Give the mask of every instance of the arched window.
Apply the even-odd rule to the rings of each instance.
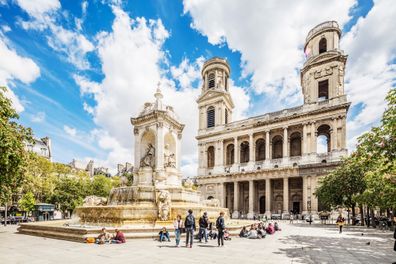
[[[301,156],[301,135],[299,132],[295,132],[291,134],[290,139],[290,156]]]
[[[275,136],[272,140],[272,158],[275,159],[282,158],[283,156],[283,141],[282,137],[278,135],[279,136]]]
[[[212,106],[207,109],[207,128],[214,127],[215,125],[215,108]]]
[[[207,150],[207,167],[209,168],[213,168],[215,163],[215,150],[213,146],[210,146]]]
[[[331,151],[330,136],[330,130],[331,130],[329,125],[322,125],[318,127],[317,132],[317,153],[326,153]]]
[[[249,143],[246,141],[245,141],[241,143],[240,148],[240,162],[243,163],[249,162]]]
[[[229,144],[228,146],[227,144],[226,153],[226,165],[230,165],[234,164],[235,160],[234,159],[234,144]]]
[[[210,73],[208,77],[208,88],[210,89],[215,87],[215,75],[214,73]]]
[[[256,142],[256,161],[261,161],[265,159],[265,140],[263,139],[258,139]]]
[[[225,109],[225,124],[228,124],[228,111],[229,110]]]
[[[327,51],[327,42],[326,38],[322,38],[319,43],[319,54],[323,53]]]

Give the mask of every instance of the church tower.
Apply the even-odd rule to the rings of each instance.
[[[344,95],[344,71],[347,57],[339,47],[339,43],[341,35],[341,31],[336,21],[328,21],[315,26],[308,34],[306,40],[304,49],[307,59],[301,71],[301,83],[304,100],[304,104],[310,104],[319,102],[325,100],[331,100]]]
[[[203,68],[201,73],[203,82],[201,93],[197,101],[199,109],[199,134],[205,133],[216,128],[224,125],[232,121],[232,114],[234,106],[229,90],[229,85],[230,67],[225,59],[214,57],[204,63]]]

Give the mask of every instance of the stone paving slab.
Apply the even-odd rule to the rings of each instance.
[[[281,223],[282,231],[260,240],[254,240],[234,238],[230,241],[225,241],[225,248],[218,248],[216,241],[211,241],[207,244],[195,243],[192,249],[188,248],[174,248],[174,241],[161,243],[150,239],[128,240],[126,244],[116,245],[105,245],[85,244],[39,237],[24,235],[16,233],[16,226],[0,227],[0,263],[54,263],[58,264],[65,263],[69,264],[80,263],[143,263],[147,264],[156,263],[278,263],[358,263],[383,264],[396,262],[396,254],[393,250],[393,234],[388,231],[368,230],[364,228],[346,228],[343,234],[338,234],[336,226],[329,226]]]

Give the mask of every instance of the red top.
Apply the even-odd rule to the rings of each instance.
[[[120,243],[124,243],[126,242],[124,234],[120,231],[118,232],[117,233],[115,237],[115,240],[122,242]]]

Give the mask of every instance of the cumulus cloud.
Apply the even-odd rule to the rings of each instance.
[[[45,112],[39,112],[37,113],[31,117],[31,121],[35,123],[40,123],[44,122],[46,116]]]
[[[40,70],[36,63],[32,59],[18,55],[16,51],[7,43],[7,39],[0,32],[0,57],[2,60],[4,62],[0,64],[0,86],[5,86],[9,88],[14,86],[14,81],[17,80],[27,84],[31,83],[37,79],[40,75]],[[22,112],[24,109],[23,105],[15,94],[11,89],[7,89],[5,93],[7,97],[11,99],[14,107],[18,112]]]
[[[94,50],[94,45],[82,34],[78,32],[81,28],[81,24],[77,24],[77,30],[71,30],[59,25],[56,20],[59,16],[58,12],[61,8],[61,3],[57,0],[17,0],[17,4],[30,16],[30,19],[26,21],[19,21],[19,24],[26,30],[35,30],[42,31],[46,36],[48,45],[56,51],[65,56],[67,60],[79,69],[88,69],[90,65],[85,56],[88,53]],[[87,4],[82,3],[83,14],[85,15]]]
[[[64,132],[66,132],[66,134],[72,137],[75,137],[77,134],[77,130],[75,128],[67,126],[68,125],[64,125]]]
[[[349,135],[350,138],[349,147],[354,147],[357,136],[376,124],[382,115],[386,105],[384,99],[387,92],[395,86],[396,82],[395,78],[396,70],[395,57],[396,59],[396,35],[389,33],[394,31],[393,23],[396,12],[396,8],[393,1],[389,0],[384,0],[380,1],[375,1],[373,7],[369,12],[366,17],[361,17],[348,33],[343,37],[341,45],[349,56],[346,72],[346,91],[353,105],[360,105],[363,109],[348,123]]]
[[[75,75],[74,79],[79,86],[82,96],[92,96],[96,104],[95,106],[89,106],[85,104],[84,108],[93,114],[95,123],[100,127],[91,133],[100,147],[108,151],[108,156],[102,160],[97,160],[98,164],[114,167],[115,163],[133,162],[133,137],[132,128],[129,119],[140,112],[144,102],[154,101],[154,94],[159,80],[161,84],[161,88],[164,95],[164,103],[173,106],[180,118],[180,122],[186,124],[183,134],[182,146],[183,158],[182,170],[185,176],[195,175],[197,166],[196,156],[196,144],[191,144],[195,139],[198,127],[197,121],[198,113],[196,101],[200,93],[200,72],[204,59],[200,57],[192,61],[186,58],[177,66],[167,68],[167,56],[163,49],[163,43],[169,37],[169,33],[165,28],[160,20],[147,20],[143,18],[132,18],[118,6],[114,6],[113,11],[115,18],[110,32],[100,32],[96,37],[98,44],[98,54],[102,64],[102,71],[105,77],[100,83],[93,82],[83,76]],[[248,97],[242,88],[232,85],[231,90],[238,94],[235,104],[240,108],[240,116],[244,113],[249,103]],[[172,78],[167,78],[169,72]]]
[[[264,93],[274,97],[273,104],[268,105],[265,110],[279,109],[279,101],[285,106],[289,106],[298,102],[301,95],[299,84],[299,70],[304,60],[302,48],[307,32],[314,26],[326,20],[337,20],[341,26],[349,20],[349,9],[355,5],[355,0],[337,1],[329,5],[327,0],[301,1],[232,1],[222,0],[214,2],[209,0],[184,0],[184,12],[190,14],[193,20],[191,25],[203,35],[208,37],[208,41],[212,44],[217,45],[227,44],[230,49],[241,52],[241,64],[244,77],[250,76],[252,89],[257,93]]]

